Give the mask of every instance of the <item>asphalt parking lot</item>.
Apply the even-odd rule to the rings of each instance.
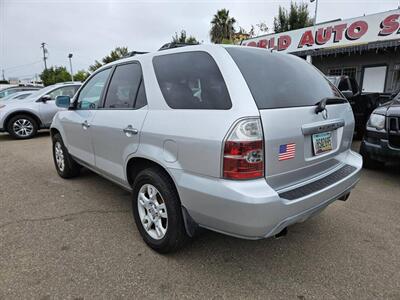
[[[84,171],[81,177],[71,180],[63,180],[57,175],[52,163],[50,138],[46,131],[33,140],[14,141],[7,135],[0,135],[0,299],[36,299],[147,298],[227,298],[316,299],[400,299],[400,172],[398,167],[391,167],[381,170],[363,170],[362,179],[347,202],[337,201],[320,215],[303,223],[292,226],[286,238],[255,241],[246,241],[206,231],[181,252],[162,257],[145,246],[134,224],[131,213],[130,194],[90,171]]]

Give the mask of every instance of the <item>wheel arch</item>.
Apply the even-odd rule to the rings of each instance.
[[[26,115],[31,117],[37,122],[38,128],[39,129],[41,128],[42,122],[39,116],[38,116],[34,113],[30,111],[24,110],[17,110],[19,111],[14,111],[12,112],[8,115],[7,116],[4,122],[4,127],[7,131],[8,129],[8,124],[11,118],[18,115]]]
[[[132,186],[135,179],[138,174],[143,170],[147,168],[156,168],[165,174],[170,180],[179,198],[181,204],[182,214],[184,222],[186,232],[190,237],[194,237],[200,231],[199,226],[193,219],[190,215],[187,210],[182,204],[181,198],[174,178],[170,173],[166,167],[155,161],[148,158],[142,157],[132,157],[127,162],[125,171],[127,180],[130,186]]]
[[[131,157],[126,164],[125,173],[128,182],[131,187],[137,175],[143,170],[147,168],[151,168],[151,167],[159,169],[162,172],[166,174],[174,185],[174,186],[177,191],[177,188],[175,180],[166,167],[161,164],[160,163],[146,157],[138,156],[134,156],[136,157]]]
[[[52,139],[54,136],[54,135],[59,134],[61,135],[61,133],[57,128],[51,127],[50,130],[50,134]]]

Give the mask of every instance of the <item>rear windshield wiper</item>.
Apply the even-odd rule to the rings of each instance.
[[[315,110],[316,113],[322,112],[325,108],[327,104],[340,104],[347,103],[347,99],[339,97],[327,97],[322,99],[314,105],[318,105],[317,106]]]

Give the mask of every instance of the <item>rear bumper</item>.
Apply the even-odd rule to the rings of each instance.
[[[332,184],[298,199],[288,200],[280,197],[278,192],[272,189],[267,183],[265,179],[246,181],[232,181],[215,178],[204,177],[175,170],[171,170],[177,184],[182,203],[194,221],[203,227],[227,234],[248,239],[258,239],[268,237],[276,234],[289,225],[303,221],[320,212],[331,203],[340,197],[350,192],[359,179],[362,166],[361,156],[349,150],[343,154],[339,168],[347,165],[354,166],[354,171]]]

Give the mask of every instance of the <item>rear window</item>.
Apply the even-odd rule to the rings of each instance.
[[[214,60],[207,52],[195,51],[189,52],[170,54],[157,56],[153,58],[153,63],[156,76],[162,93],[167,103],[171,108],[178,109],[231,109],[231,102],[226,85],[219,69]]]
[[[266,50],[250,48],[242,48],[228,47],[226,49],[236,63],[244,77],[256,103],[259,109],[283,108],[315,105],[322,99],[326,97],[341,97],[340,92],[314,67],[302,59],[291,55],[272,53]]]

